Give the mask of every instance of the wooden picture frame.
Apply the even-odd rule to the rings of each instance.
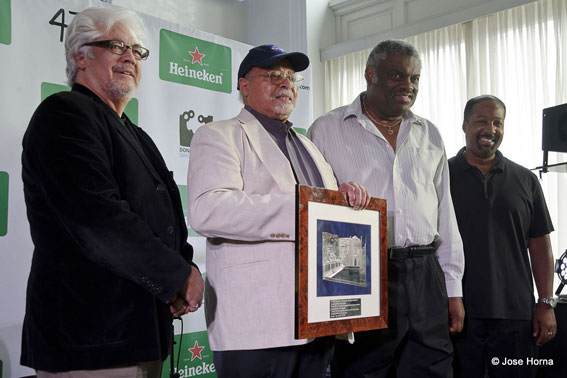
[[[388,319],[387,276],[387,226],[386,201],[382,199],[372,198],[368,207],[363,210],[355,210],[348,205],[346,193],[319,188],[297,185],[296,262],[296,319],[295,335],[297,339],[310,338],[376,329],[386,328]]]

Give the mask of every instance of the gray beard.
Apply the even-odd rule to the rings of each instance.
[[[284,116],[287,120],[295,108],[295,105],[291,103],[286,103],[288,104],[280,104],[275,106],[274,111],[277,115],[282,116]]]
[[[116,98],[125,98],[129,99],[133,97],[136,89],[134,85],[121,84],[114,81],[111,81],[106,88],[111,95]]]

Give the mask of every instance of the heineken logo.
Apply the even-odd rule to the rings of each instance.
[[[205,69],[200,70],[190,69],[187,65],[183,66],[179,66],[179,64],[174,62],[169,62],[170,64],[169,74],[190,78],[196,79],[200,81],[208,82],[223,85],[223,79],[222,75],[216,75],[212,74]]]
[[[203,65],[202,60],[202,58],[206,56],[205,54],[201,54],[198,49],[198,47],[195,47],[195,51],[191,52],[190,50],[189,53],[193,58],[191,64],[198,63],[202,66]]]
[[[182,368],[176,371],[180,378],[188,377],[203,376],[212,376],[216,377],[215,371],[215,365],[212,363],[207,363],[203,362],[199,365],[195,366],[190,366],[186,365]]]
[[[231,48],[170,31],[162,28],[160,34],[159,76],[163,80],[193,86],[215,91],[227,93],[232,93],[232,79]]]
[[[198,341],[196,339],[193,347],[188,349],[191,354],[191,361],[192,361],[197,358],[200,360],[202,360],[201,352],[204,348],[204,346],[199,346]]]
[[[174,348],[175,361],[174,372],[181,378],[189,377],[212,378],[216,378],[216,370],[213,359],[213,353],[210,349],[206,330],[197,332],[174,336],[175,343]],[[170,365],[169,358],[163,363],[162,378],[170,378],[170,372],[168,368]],[[176,350],[179,346],[179,352]],[[176,359],[179,354],[179,360]]]

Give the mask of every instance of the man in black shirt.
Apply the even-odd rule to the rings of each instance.
[[[498,149],[503,137],[506,108],[503,102],[494,96],[484,95],[468,100],[464,113],[463,130],[466,135],[466,146],[449,160],[452,196],[458,223],[464,246],[466,266],[463,282],[463,297],[466,315],[463,333],[453,338],[455,353],[455,377],[483,377],[487,368],[490,377],[533,377],[534,371],[527,359],[536,355],[536,345],[543,345],[556,335],[556,323],[553,308],[556,302],[552,297],[553,263],[549,234],[553,229],[541,188],[536,176],[527,169],[505,158]],[[532,273],[540,297],[534,310]]]

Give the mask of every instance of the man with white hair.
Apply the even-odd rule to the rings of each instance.
[[[25,198],[32,237],[35,247],[27,291],[26,312],[24,321],[21,364],[37,369],[37,377],[160,377],[162,363],[171,347],[173,317],[197,310],[201,304],[204,284],[199,270],[192,262],[193,249],[187,242],[187,232],[177,186],[161,155],[149,136],[129,120],[123,111],[140,83],[142,63],[150,53],[142,45],[143,25],[136,13],[116,8],[90,8],[76,15],[68,28],[66,38],[67,74],[72,90],[50,96],[36,109],[23,139],[22,171]]]

